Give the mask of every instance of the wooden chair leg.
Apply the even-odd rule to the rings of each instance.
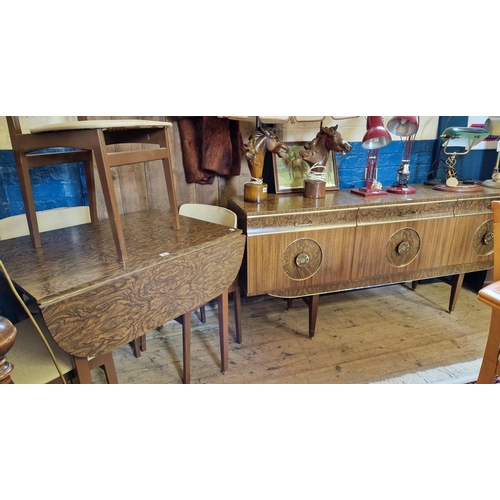
[[[82,384],[92,384],[92,380],[90,370],[90,366],[89,362],[87,358],[74,356],[74,361],[79,383]]]
[[[141,352],[147,351],[146,350],[146,334],[136,339],[134,339],[131,343],[133,352],[135,357],[138,358],[141,356]]]
[[[172,218],[173,226],[174,230],[180,230],[180,222],[177,203],[174,176],[171,160],[172,154],[169,137],[169,129],[165,128],[162,132],[162,138],[164,142],[160,141],[160,146],[166,147],[167,153],[167,157],[162,160],[164,173]]]
[[[140,342],[138,337],[131,342],[133,353],[136,358],[139,358],[141,355]]]
[[[184,384],[190,384],[190,368],[191,336],[191,332],[190,313],[186,313],[177,319],[182,325],[183,347],[183,380]]]
[[[493,308],[491,318],[489,332],[481,366],[477,381],[477,384],[490,384],[494,382],[496,376],[500,370],[499,369],[500,341],[500,310]]]
[[[218,297],[218,310],[219,330],[220,340],[221,362],[221,371],[224,375],[228,369],[228,292],[227,290]]]
[[[84,169],[87,187],[87,193],[91,223],[94,225],[98,223],[97,198],[96,193],[95,180],[93,159],[93,155],[90,150],[88,153],[88,159],[84,163]]]
[[[74,356],[74,359],[76,371],[80,384],[92,384],[91,370],[97,367],[103,368],[108,384],[118,384],[118,381],[112,353],[107,353],[88,360],[87,358],[79,357]]]
[[[103,131],[98,129],[93,139],[95,142],[91,145],[94,152],[94,156],[104,198],[113,237],[119,261],[123,262],[127,260],[128,256],[121,223],[111,172],[111,168],[108,164],[107,159],[106,146]]]
[[[34,201],[30,177],[29,168],[23,164],[22,156],[16,154],[16,168],[19,180],[22,197],[24,205],[27,222],[29,229],[31,242],[34,249],[41,247],[41,240]]]
[[[202,306],[199,308],[200,312],[200,318],[202,323],[205,324],[206,322],[206,311],[205,306]]]
[[[91,369],[99,367],[104,371],[108,384],[118,384],[115,366],[112,354],[111,352],[96,357],[89,361],[90,367]]]

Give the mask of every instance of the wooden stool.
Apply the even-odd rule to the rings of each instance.
[[[168,122],[141,120],[89,120],[61,123],[35,128],[27,134],[22,133],[18,117],[7,117],[13,151],[33,247],[37,248],[41,246],[41,241],[34,203],[29,172],[29,168],[73,161],[84,161],[92,223],[97,223],[97,213],[95,199],[95,188],[91,158],[93,154],[99,176],[119,262],[125,261],[128,257],[110,169],[119,166],[157,160],[162,160],[174,230],[180,228],[174,181],[168,132],[172,125]],[[111,146],[120,144],[155,145],[159,147],[143,149],[139,147],[130,151],[116,152]],[[49,148],[74,148],[84,151],[62,153],[46,154],[34,153]]]

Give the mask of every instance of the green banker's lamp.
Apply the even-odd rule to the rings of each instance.
[[[489,117],[485,122],[484,128],[489,132],[490,136],[496,137],[497,152],[498,152],[495,166],[493,170],[492,177],[491,179],[485,180],[482,184],[483,186],[493,188],[500,189],[500,173],[499,169],[500,155],[500,117]]]
[[[473,147],[489,136],[489,132],[485,128],[477,127],[449,127],[444,130],[441,136],[444,154],[448,156],[445,167],[446,176],[446,180],[445,184],[434,185],[433,189],[444,191],[459,192],[480,192],[484,188],[473,181],[465,182],[460,182],[457,178],[457,173],[455,169],[456,160],[456,156],[463,156],[468,154]],[[451,151],[447,148],[465,148],[464,151],[457,150]]]

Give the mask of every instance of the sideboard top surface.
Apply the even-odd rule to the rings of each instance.
[[[422,185],[412,185],[418,191],[410,195],[402,195],[389,193],[383,196],[377,196],[365,197],[351,193],[351,189],[343,189],[336,191],[327,191],[325,197],[317,199],[305,198],[302,193],[282,194],[267,194],[267,201],[260,203],[250,203],[244,201],[243,195],[234,196],[230,198],[231,202],[241,209],[249,217],[308,211],[333,210],[338,210],[354,208],[384,206],[413,203],[446,202],[453,202],[460,199],[477,199],[486,198],[491,199],[500,198],[500,190],[486,187],[482,192],[464,193],[441,191],[433,189],[432,186]]]

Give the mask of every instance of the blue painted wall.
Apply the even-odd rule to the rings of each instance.
[[[83,164],[79,163],[68,163],[55,166],[30,169],[30,173],[36,210],[45,210],[57,208],[88,205],[87,192],[84,173]],[[0,218],[8,217],[25,213],[12,150],[0,150]],[[54,149],[45,151],[56,151]]]
[[[337,155],[338,168],[339,174],[339,188],[356,188],[365,186],[365,182],[364,178],[368,152],[367,150],[362,148],[361,142],[351,142],[352,150],[344,157]],[[420,140],[414,142],[412,149],[410,168],[410,184],[423,183],[426,179],[433,161],[436,140]],[[400,140],[392,140],[390,144],[379,150],[378,157],[378,173],[377,180],[385,186],[390,186],[396,181],[398,168],[403,154],[403,146]]]
[[[472,179],[475,180],[486,180],[491,178],[498,154],[496,149],[474,149],[466,155],[462,156],[456,156],[455,170],[457,171],[457,179],[462,180]],[[434,155],[434,161],[431,169],[433,176],[444,181],[446,173],[444,169],[448,155],[444,155],[441,140],[436,141],[436,149]],[[438,130],[440,135],[447,127],[455,126],[468,127],[468,116],[440,116],[439,121]],[[454,151],[455,148],[448,147],[447,151]],[[463,148],[457,151],[462,152]]]
[[[54,167],[43,167],[32,169],[30,173],[32,180],[36,209],[41,210],[64,207],[87,205],[88,201],[84,173],[82,164],[65,164]],[[443,154],[441,140],[437,138],[433,140],[416,140],[413,144],[410,167],[410,184],[420,184],[431,178],[436,177],[444,181],[445,177],[444,167],[447,156]],[[24,213],[24,209],[13,157],[12,150],[0,150],[0,218]],[[360,142],[351,142],[353,149],[344,157],[337,155],[340,188],[357,188],[365,185],[364,172],[368,151],[362,148]],[[496,150],[474,150],[465,156],[458,156],[456,167],[459,179],[471,179],[482,180],[489,179],[496,161],[497,154]],[[386,187],[391,185],[396,181],[397,171],[402,155],[402,143],[397,137],[389,145],[379,150],[377,179]],[[468,117],[448,117],[444,116],[439,118],[438,134],[448,126],[467,126]]]

